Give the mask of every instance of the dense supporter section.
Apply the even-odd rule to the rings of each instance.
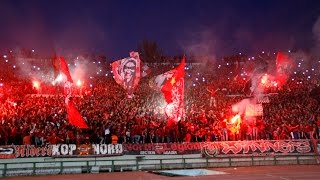
[[[187,59],[185,69],[185,93],[184,97],[185,113],[183,119],[176,124],[168,126],[164,108],[166,104],[162,93],[154,87],[153,81],[156,76],[172,69],[179,64],[181,57],[163,57],[155,62],[146,62],[151,71],[147,76],[142,78],[132,96],[128,98],[126,91],[114,81],[110,63],[93,56],[86,57],[81,61],[76,57],[67,57],[68,65],[74,76],[80,70],[86,73],[80,78],[74,78],[73,94],[75,95],[73,99],[80,113],[90,128],[81,129],[69,124],[63,94],[63,83],[55,80],[51,60],[29,55],[20,57],[10,54],[0,57],[0,92],[1,96],[0,109],[0,145],[28,145],[43,146],[47,144],[119,144],[124,143],[128,144],[190,142],[236,141],[245,140],[287,140],[319,138],[319,105],[316,92],[319,81],[319,65],[309,66],[302,66],[299,60],[284,84],[280,85],[272,80],[269,69],[275,63],[276,55],[268,55],[254,59],[241,56],[230,57],[226,60],[214,63],[199,63],[202,59],[193,58]],[[252,104],[241,104],[237,106],[242,121],[233,122],[232,119],[236,114],[233,107],[244,100],[256,101]],[[253,106],[254,115],[247,116],[249,105]],[[84,62],[91,64],[79,67],[80,62]],[[256,93],[255,80],[260,91]],[[242,107],[246,108],[245,112],[239,111]],[[269,67],[261,64],[268,63]],[[91,67],[89,71],[84,69]]]

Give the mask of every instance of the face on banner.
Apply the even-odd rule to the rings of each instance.
[[[133,58],[127,58],[129,59],[125,59],[123,63],[121,64],[121,68],[118,70],[120,71],[119,73],[123,81],[125,87],[129,87],[129,88],[133,87],[135,77],[136,69],[136,60]]]

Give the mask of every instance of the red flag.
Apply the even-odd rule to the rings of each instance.
[[[141,74],[140,71],[141,61],[140,61],[138,53],[134,52],[130,52],[130,57],[126,58],[116,61],[111,64],[114,77],[115,81],[119,84],[126,90],[127,90],[129,95],[133,93],[133,91],[137,86],[139,82]]]
[[[283,53],[279,52],[278,53],[276,59],[277,76],[277,80],[280,87],[281,86],[285,84],[292,70],[293,64],[293,60],[287,55]]]
[[[68,81],[72,83],[73,83],[72,77],[71,77],[68,66],[64,58],[63,57],[59,57],[60,61],[60,69],[65,76],[66,76]]]
[[[182,118],[184,110],[184,101],[183,103],[184,97],[184,74],[185,62],[185,58],[184,56],[180,64],[176,69],[176,70],[172,76],[165,83],[162,87],[161,90],[163,92],[166,102],[168,103],[165,109],[165,112],[168,118],[168,124],[170,124],[178,122]]]
[[[88,126],[84,120],[81,115],[76,108],[73,102],[71,101],[73,100],[69,100],[65,103],[67,103],[67,111],[69,123],[80,128],[88,128]]]
[[[59,60],[56,55],[55,55],[52,60],[52,63],[54,71],[54,79],[56,79],[59,73],[60,68],[58,67],[60,67]]]

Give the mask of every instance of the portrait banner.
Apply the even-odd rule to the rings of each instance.
[[[128,94],[132,94],[135,88],[137,87],[140,80],[141,74],[141,62],[138,53],[134,52],[130,52],[130,57],[119,60],[112,63],[111,65],[115,81],[120,85],[126,90],[127,90]]]

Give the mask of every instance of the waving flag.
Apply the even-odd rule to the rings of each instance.
[[[66,97],[65,98],[66,107],[68,116],[69,123],[80,128],[88,128],[87,124],[86,123],[83,118],[79,112],[76,108],[74,102],[73,104],[72,95],[72,83],[68,81],[65,83],[64,92]]]
[[[88,128],[87,124],[86,123],[79,112],[76,108],[75,105],[72,100],[72,86],[73,80],[70,73],[68,66],[64,58],[62,57],[55,57],[53,60],[53,66],[55,75],[60,71],[66,76],[67,80],[64,87],[65,99],[66,106],[68,117],[69,123],[80,128]]]
[[[161,89],[165,83],[167,81],[173,76],[176,71],[176,69],[174,69],[159,75],[151,79],[150,78],[149,85],[150,87],[156,90],[161,90]]]
[[[59,73],[60,72],[61,72],[66,76],[68,81],[72,83],[73,83],[69,69],[65,59],[63,57],[59,56],[60,57],[55,56],[53,59],[52,66],[53,64],[54,74],[55,77],[54,78],[56,79]]]
[[[64,58],[63,57],[59,57],[60,61],[60,69],[65,76],[66,76],[68,81],[72,83],[73,83],[73,81],[70,74],[68,66]]]
[[[283,53],[279,52],[278,53],[276,59],[277,76],[277,80],[280,87],[281,86],[285,84],[292,70],[293,66],[293,60],[287,55]]]
[[[173,74],[169,79],[165,81],[164,85],[160,88],[163,93],[168,106],[165,107],[165,112],[168,118],[168,125],[174,124],[182,119],[182,118],[184,111],[184,74],[185,62],[185,58],[184,56],[179,66],[175,69]]]
[[[59,73],[60,69],[60,64],[59,60],[60,62],[59,57],[58,59],[56,55],[55,55],[52,60],[52,63],[54,71],[54,79],[56,79]]]
[[[126,58],[116,61],[111,64],[114,77],[115,81],[120,85],[126,90],[127,90],[129,95],[134,93],[133,92],[133,91],[137,86],[140,80],[141,73],[140,72],[141,61],[137,52],[130,52],[130,57]]]
[[[79,128],[88,128],[88,126],[79,112],[75,106],[75,105],[72,100],[72,98],[67,98],[66,105],[67,112],[68,116],[69,123],[73,125],[78,127]]]

